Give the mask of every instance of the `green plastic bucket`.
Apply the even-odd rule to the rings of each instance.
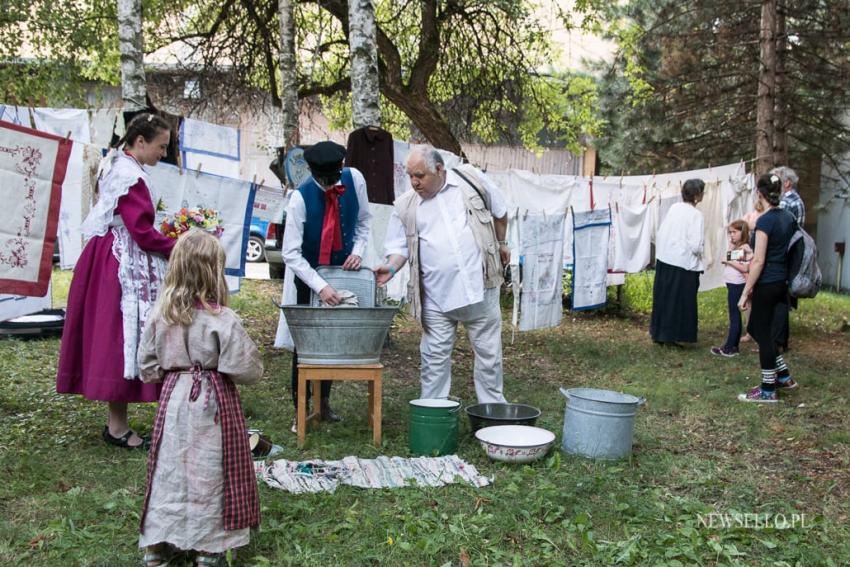
[[[461,404],[459,401],[444,399],[418,399],[409,401],[409,447],[412,454],[419,455],[438,456],[456,453],[458,442],[458,427]]]

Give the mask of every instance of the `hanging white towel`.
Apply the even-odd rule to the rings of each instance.
[[[29,108],[11,105],[0,105],[0,120],[27,127],[31,127],[29,112]]]
[[[548,215],[532,214],[520,217],[520,250],[522,269],[519,329],[523,331],[555,327],[560,323],[562,315],[563,237],[565,213]]]
[[[5,321],[51,308],[52,304],[52,287],[49,283],[46,295],[39,297],[32,297],[4,294],[0,294],[0,321]]]
[[[394,195],[397,198],[413,188],[405,169],[405,162],[409,152],[410,144],[400,141],[393,141],[393,161],[394,183]]]
[[[154,203],[161,202],[165,210],[158,214],[158,220],[165,216],[172,216],[182,207],[193,208],[202,207],[216,209],[225,228],[219,240],[226,251],[225,275],[231,276],[244,277],[245,255],[254,200],[257,187],[250,182],[187,170],[181,173],[176,166],[161,163],[154,167],[145,167],[153,183],[151,190]]]
[[[65,269],[73,268],[82,251],[83,243],[80,227],[83,219],[83,209],[88,209],[89,203],[83,204],[82,193],[84,166],[84,144],[90,143],[90,124],[88,111],[81,109],[68,109],[34,108],[33,113],[36,129],[45,132],[64,137],[69,133],[73,144],[62,188],[58,232],[60,259],[60,268]]]
[[[724,269],[722,262],[727,248],[726,217],[727,206],[724,199],[720,181],[706,182],[705,190],[702,201],[697,205],[697,209],[702,212],[704,221],[704,239],[703,262],[705,270],[700,277],[700,291],[706,291],[725,286],[723,273]]]
[[[574,212],[573,217],[574,230],[573,241],[574,251],[572,305],[573,310],[583,310],[605,306],[607,295],[608,244],[611,220],[610,209],[606,208],[583,212]]]
[[[649,211],[649,206],[644,204],[633,206],[618,203],[617,210],[613,215],[613,224],[614,258],[612,270],[618,272],[636,273],[641,271],[650,263],[650,245],[651,227]]]
[[[180,133],[180,149],[183,154],[184,161],[183,166],[189,169],[200,169],[204,172],[236,179],[240,178],[240,131],[235,128],[213,124],[198,120],[186,118],[183,122]]]
[[[372,214],[371,223],[371,233],[368,245],[362,263],[365,268],[372,268],[383,263],[385,259],[384,255],[386,235],[390,217],[393,211],[393,207],[389,205],[370,203],[369,207]],[[405,264],[386,285],[386,297],[398,301],[406,297],[407,291],[407,286],[410,277],[409,264]]]

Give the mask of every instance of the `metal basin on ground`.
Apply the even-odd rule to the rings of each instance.
[[[535,425],[537,418],[541,415],[541,411],[537,408],[529,405],[509,403],[484,403],[467,406],[465,410],[469,418],[471,429],[473,433],[481,428],[500,425]]]
[[[374,364],[379,362],[380,356],[389,328],[398,309],[397,307],[338,307],[332,308],[295,305],[281,307],[290,330],[300,362],[306,364]]]
[[[534,461],[544,456],[554,443],[555,437],[554,433],[541,428],[521,425],[504,425],[482,428],[474,434],[490,459],[506,462],[517,463],[526,463]]]

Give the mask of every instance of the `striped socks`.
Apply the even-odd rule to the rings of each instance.
[[[764,391],[774,391],[776,387],[777,371],[774,369],[767,370],[762,368],[762,378],[761,389]]]
[[[776,358],[776,374],[778,379],[780,380],[789,378],[790,374],[787,366],[782,356],[778,355]]]

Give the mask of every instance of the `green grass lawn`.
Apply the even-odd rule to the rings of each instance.
[[[646,396],[648,403],[638,411],[633,458],[619,462],[594,462],[555,451],[530,467],[490,463],[462,421],[458,454],[494,479],[491,486],[479,489],[463,486],[370,491],[343,486],[334,494],[295,496],[260,485],[262,524],[233,565],[736,565],[850,565],[850,410],[848,406],[850,355],[850,298],[824,292],[791,314],[792,348],[786,359],[800,388],[775,407],[740,404],[734,397],[758,382],[758,359],[753,347],[745,345],[742,356],[723,360],[709,355],[708,347],[721,343],[726,331],[725,289],[700,294],[700,343],[680,351],[653,346],[647,332],[652,275],[630,277],[623,295],[624,308],[574,314],[567,312],[558,329],[512,335],[509,326],[504,326],[505,393],[510,400],[536,405],[544,412],[537,424],[561,435],[565,402],[558,387],[591,386]],[[106,417],[104,405],[54,393],[59,340],[0,340],[0,564],[36,566],[78,565],[119,566],[138,564],[137,529],[145,479],[145,455],[106,447],[99,435]],[[384,354],[384,446],[376,449],[365,421],[366,391],[364,383],[335,383],[333,401],[344,422],[310,431],[305,448],[298,451],[288,430],[293,413],[289,395],[290,353],[271,348],[278,315],[270,300],[279,296],[278,282],[244,281],[242,292],[231,301],[263,353],[266,369],[263,383],[240,390],[248,423],[285,446],[285,459],[407,456],[407,401],[418,396],[418,331],[408,319],[399,317],[392,331],[392,347]],[[471,349],[463,337],[455,350],[454,395],[474,402]],[[154,405],[132,406],[131,424],[144,433],[151,429]],[[70,275],[56,272],[55,303],[62,305]]]

